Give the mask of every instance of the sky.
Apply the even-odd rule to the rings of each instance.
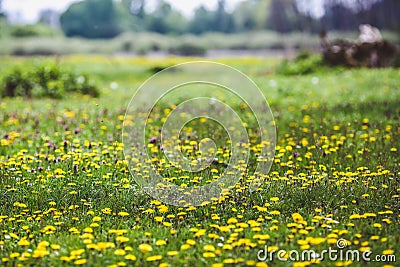
[[[52,9],[61,12],[65,11],[70,4],[80,0],[3,0],[2,7],[8,15],[9,19],[13,22],[28,23],[32,23],[38,20],[38,16],[40,11],[44,9]],[[190,16],[195,8],[202,4],[208,8],[212,9],[216,6],[217,0],[167,0],[173,7],[180,11],[185,15]],[[227,2],[228,8],[232,7],[236,4],[242,0],[229,0],[225,2]],[[148,2],[154,2],[154,0],[145,0]]]

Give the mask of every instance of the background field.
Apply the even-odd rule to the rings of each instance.
[[[0,72],[5,73],[17,65],[27,68],[32,65],[56,63],[79,72],[88,73],[101,89],[101,95],[98,99],[75,94],[62,100],[42,99],[0,99],[0,222],[2,233],[0,237],[1,264],[8,266],[55,266],[59,265],[118,266],[264,266],[257,258],[257,252],[267,246],[272,250],[312,249],[318,252],[329,247],[336,248],[337,239],[344,238],[347,242],[347,248],[361,251],[371,250],[373,254],[395,255],[399,261],[400,187],[399,173],[400,125],[400,76],[397,69],[323,69],[307,75],[297,76],[283,76],[275,71],[280,62],[276,59],[246,58],[235,59],[225,58],[217,61],[237,68],[250,76],[265,94],[276,120],[278,137],[275,161],[266,181],[260,189],[250,194],[245,178],[227,195],[199,207],[176,207],[166,206],[143,193],[129,174],[122,150],[121,135],[123,116],[128,103],[138,86],[158,69],[196,59],[176,57],[153,59],[137,57],[106,57],[93,55],[50,58],[28,58],[1,57]],[[365,266],[365,262],[325,262],[313,262],[322,266]],[[273,261],[272,266],[306,266],[312,262],[286,262]],[[369,266],[398,266],[395,262],[378,263],[373,261]]]

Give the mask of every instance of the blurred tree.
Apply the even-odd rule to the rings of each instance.
[[[137,17],[142,19],[144,18],[146,14],[145,9],[145,0],[123,0],[128,3],[129,3],[128,7],[132,15],[137,16]]]
[[[231,15],[232,14],[227,13],[226,8],[226,1],[224,0],[218,0],[217,8],[214,14],[214,21],[212,29],[214,31],[228,33],[234,32],[235,31],[234,26],[234,21]]]
[[[2,7],[2,0],[0,0],[0,18],[6,17],[5,16],[5,14]]]
[[[190,19],[185,17],[171,6],[166,0],[154,0],[156,4],[151,12],[146,6],[147,0],[84,0],[70,6],[68,10],[61,17],[61,27],[67,36],[80,36],[90,38],[111,38],[123,31],[151,31],[163,34],[177,34],[190,33],[199,34],[211,31],[229,33],[268,29],[276,31],[282,34],[295,31],[310,32],[318,32],[322,29],[342,31],[356,31],[360,23],[368,23],[380,28],[400,32],[400,1],[396,0],[321,0],[324,10],[320,10],[317,17],[312,1],[304,0],[242,0],[231,13],[226,10],[226,0],[218,0],[216,10],[210,10],[200,5],[194,12],[194,16]],[[44,12],[41,17],[42,22],[49,21],[50,15]],[[0,0],[0,14],[2,1]]]
[[[9,25],[8,25],[6,16],[4,12],[3,13],[2,4],[2,0],[0,0],[0,38],[2,38],[9,35]]]
[[[301,29],[299,29],[299,25],[297,19],[297,10],[296,5],[294,0],[272,0],[269,9],[269,15],[267,21],[267,27],[280,33],[285,33],[293,31],[297,31]]]
[[[117,36],[121,31],[119,18],[113,0],[86,0],[84,1],[72,4],[61,16],[60,21],[62,29],[67,36],[77,36],[89,38],[111,38]]]
[[[382,29],[386,29],[391,30],[395,32],[400,33],[400,1],[396,0],[381,0],[383,1],[378,1],[372,4],[370,8],[366,11],[368,12],[367,18],[373,25],[378,27]]]
[[[202,5],[195,10],[193,19],[190,21],[189,30],[191,33],[198,34],[213,30],[214,25],[214,12],[207,9]]]
[[[326,30],[336,30],[340,31],[353,30],[353,31],[358,29],[358,24],[355,14],[354,10],[353,12],[349,7],[345,5],[343,1],[337,0],[326,0],[324,8],[325,12],[324,16],[321,19],[321,23]]]
[[[235,26],[235,31],[239,32],[243,31],[262,30],[266,28],[267,23],[267,19],[269,15],[269,11],[271,2],[270,0],[246,0],[248,1],[243,1],[239,3],[235,8],[232,14]]]
[[[133,0],[122,0],[120,1],[114,1],[115,11],[117,13],[118,21],[118,25],[121,29],[121,30],[125,32],[128,31],[143,31],[145,28],[143,24],[142,19],[137,17],[134,13],[132,6],[135,1]]]
[[[60,15],[57,11],[50,9],[43,9],[45,10],[41,10],[39,14],[39,22],[53,27],[59,27],[60,25]]]
[[[396,0],[324,0],[324,6],[325,14],[320,20],[321,25],[328,30],[349,31],[353,31],[357,30],[360,24],[371,24],[381,29],[390,30],[400,32],[400,1]]]
[[[254,1],[251,0],[247,1],[243,1],[239,3],[238,4],[234,10],[232,14],[235,26],[235,30],[239,32],[255,30],[257,27],[257,19],[254,15],[255,11],[256,13],[257,1]]]
[[[184,16],[180,13],[172,8],[172,6],[167,2],[163,0],[158,0],[157,6],[153,12],[149,14],[146,14],[146,20],[147,30],[163,34],[171,33],[180,34],[186,32],[187,28],[187,22]]]

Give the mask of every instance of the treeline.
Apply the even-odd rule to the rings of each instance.
[[[167,2],[163,0],[158,0],[155,8],[149,11],[144,0],[123,0],[119,1],[107,0],[87,0],[72,4],[66,12],[61,15],[60,20],[62,29],[67,36],[79,36],[89,38],[113,38],[122,32],[131,31],[147,31],[165,34],[182,34],[187,33],[200,34],[206,32],[212,32],[235,33],[247,31],[268,30],[284,33],[299,31],[317,32],[323,29],[328,30],[353,31],[357,30],[359,24],[368,23],[385,30],[400,31],[400,1],[396,0],[324,0],[323,15],[318,17],[312,12],[309,1],[303,0],[248,0],[239,3],[232,11],[228,12],[226,6],[226,0],[219,0],[215,10],[209,10],[202,6],[196,9],[192,17],[188,18],[176,10]]]
[[[149,1],[143,0],[84,0],[73,4],[62,14],[56,14],[50,10],[46,10],[41,13],[40,22],[59,26],[67,37],[101,38],[112,38],[124,32],[152,32],[171,35],[192,34],[201,34],[207,32],[236,33],[270,30],[281,33],[302,32],[317,33],[322,30],[335,31],[357,31],[360,24],[368,23],[381,29],[400,33],[400,0],[322,0],[322,9],[319,15],[315,13],[316,7],[311,5],[312,1],[304,0],[245,0],[238,3],[233,10],[227,10],[227,0],[219,0],[215,9],[211,11],[203,6],[198,7],[190,18],[186,17],[174,8],[165,0],[154,0],[155,6],[149,8]],[[17,36],[30,34],[17,29]],[[0,21],[2,16],[0,0]]]

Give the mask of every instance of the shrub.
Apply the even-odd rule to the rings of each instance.
[[[33,25],[13,25],[9,26],[10,35],[13,37],[19,38],[28,37],[36,37],[36,36],[40,37],[51,36],[60,36],[62,35],[60,31],[49,26],[41,24],[37,24]]]
[[[202,46],[195,44],[187,42],[188,43],[183,43],[179,45],[176,47],[170,49],[170,53],[182,56],[203,56],[206,54],[207,50],[207,49]]]
[[[12,55],[17,56],[46,56],[57,55],[58,53],[56,50],[56,48],[38,47],[32,47],[28,48],[24,47],[15,47],[11,53]]]
[[[90,81],[86,75],[78,75],[70,71],[63,70],[57,65],[47,65],[43,66],[37,66],[31,69],[27,69],[15,68],[3,77],[0,88],[0,97],[15,97],[19,96],[28,98],[35,97],[46,97],[60,99],[64,97],[66,93],[78,93],[88,95],[95,97],[99,97],[99,91],[95,85]]]
[[[148,69],[150,70],[148,70],[151,74],[155,74],[164,70],[168,68],[169,67],[171,66],[158,65],[156,66],[154,66]]]
[[[305,51],[301,51],[296,57],[294,61],[289,61],[285,60],[278,66],[276,71],[278,74],[289,75],[301,75],[313,73],[321,69],[324,65],[321,55],[313,55],[312,53]]]

